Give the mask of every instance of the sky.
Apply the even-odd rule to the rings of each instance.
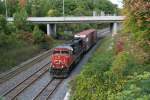
[[[122,8],[123,4],[122,3],[123,0],[110,0],[112,3],[117,4],[119,8]]]

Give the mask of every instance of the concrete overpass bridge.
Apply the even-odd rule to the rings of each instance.
[[[111,29],[112,29],[112,33],[115,34],[117,33],[117,27],[118,23],[121,23],[125,18],[125,16],[86,16],[72,17],[68,16],[70,17],[28,17],[27,20],[28,21],[32,23],[39,24],[47,24],[47,35],[55,34],[56,32],[56,24],[63,23],[110,23]],[[15,20],[11,17],[6,19],[8,20],[6,21],[13,21]]]

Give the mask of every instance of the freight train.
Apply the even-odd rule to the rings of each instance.
[[[86,30],[81,32],[74,35],[74,39],[62,45],[55,47],[51,56],[50,73],[53,77],[58,78],[63,78],[68,77],[68,76],[70,72],[74,66],[74,65],[78,63],[84,54],[95,44],[96,44],[97,40],[97,33],[95,29],[88,29],[90,30]]]

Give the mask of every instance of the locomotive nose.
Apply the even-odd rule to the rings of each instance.
[[[68,61],[68,57],[64,56],[59,56],[61,55],[57,56],[53,56],[52,59],[52,63],[53,67],[58,68],[63,68],[67,66]]]

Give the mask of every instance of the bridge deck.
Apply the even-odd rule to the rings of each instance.
[[[79,17],[29,17],[28,16],[27,21],[34,23],[44,24],[49,23],[54,23],[52,24],[57,23],[95,23],[100,22],[107,23],[118,22],[122,22],[124,20],[125,16],[81,16]],[[10,17],[6,19],[9,21],[13,21],[13,19],[14,18]]]

